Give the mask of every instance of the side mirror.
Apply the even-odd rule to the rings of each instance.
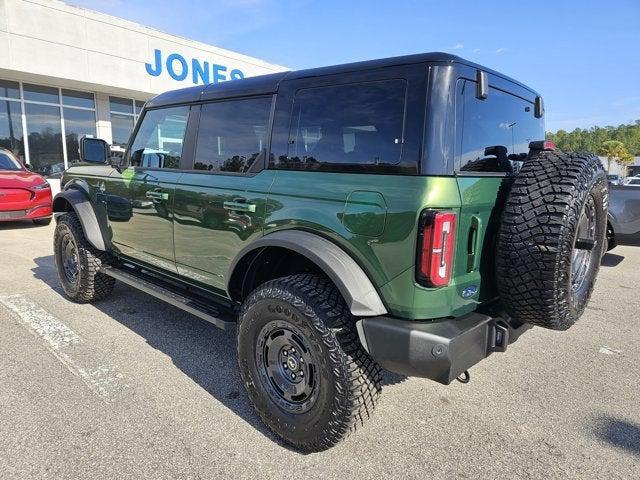
[[[81,162],[98,163],[106,164],[109,156],[109,146],[107,142],[101,139],[89,137],[82,137],[80,140],[80,158]]]

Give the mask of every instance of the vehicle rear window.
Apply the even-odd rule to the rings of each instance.
[[[301,89],[295,95],[288,145],[287,155],[272,160],[272,166],[281,169],[335,171],[369,171],[397,165],[401,161],[405,110],[406,82],[400,79],[394,80]]]
[[[517,173],[528,153],[528,146],[531,141],[544,140],[544,127],[541,119],[535,118],[533,103],[495,88],[489,88],[488,97],[484,100],[476,98],[476,82],[468,80],[459,80],[457,88],[457,113],[462,125],[459,140],[459,153],[456,164],[456,170],[460,172]]]
[[[271,97],[256,98],[219,102],[203,105],[199,124],[194,167],[197,170],[243,173],[248,171],[266,147],[268,125],[272,101]]]

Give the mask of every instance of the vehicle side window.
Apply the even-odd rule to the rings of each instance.
[[[405,111],[406,82],[400,79],[373,82],[301,89],[295,94],[287,155],[272,160],[272,167],[280,169],[338,171],[363,171],[396,165],[401,161]]]
[[[22,166],[15,160],[8,155],[0,151],[0,170],[4,170],[17,171],[22,170]]]
[[[180,167],[184,139],[190,107],[186,106],[173,107],[147,111],[142,120],[130,149],[130,165],[148,168],[156,168],[175,169]]]
[[[267,139],[267,133],[272,101],[271,97],[256,98],[217,102],[203,105],[200,118],[194,165],[193,169],[198,170],[243,173],[247,172],[265,150]]]
[[[467,172],[484,172],[517,173],[529,151],[528,145],[531,141],[544,140],[544,128],[542,120],[535,118],[533,103],[495,88],[489,88],[488,97],[483,100],[476,98],[476,82],[461,79],[458,83],[458,101],[462,100],[462,108],[457,110],[462,116],[462,128],[459,160],[456,166],[456,171]]]

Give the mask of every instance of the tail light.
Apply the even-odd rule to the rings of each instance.
[[[418,244],[416,276],[418,283],[430,287],[440,287],[448,285],[450,281],[453,267],[454,255],[456,220],[456,213],[448,211],[425,210],[421,216]]]
[[[533,141],[529,143],[529,149],[532,150],[552,151],[557,149],[555,148],[557,148],[555,143],[550,141],[544,140],[546,141]]]

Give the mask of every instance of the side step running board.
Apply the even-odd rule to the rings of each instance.
[[[205,304],[189,297],[176,292],[153,281],[152,277],[142,274],[132,273],[123,269],[112,267],[102,267],[100,271],[105,274],[144,292],[162,300],[172,305],[196,316],[224,330],[233,325],[237,325],[235,321],[223,319],[216,308]]]

